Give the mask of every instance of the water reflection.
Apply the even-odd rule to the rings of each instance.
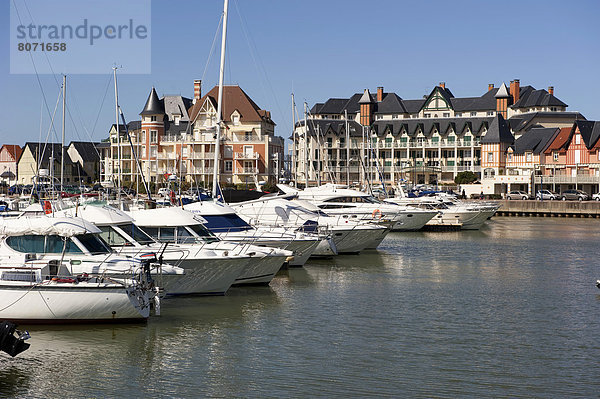
[[[600,292],[593,284],[599,276],[596,257],[600,231],[597,220],[495,218],[484,230],[471,232],[389,234],[379,251],[310,261],[305,267],[281,271],[268,287],[233,288],[225,297],[174,298],[163,301],[163,316],[151,319],[147,325],[52,327],[30,327],[32,348],[15,359],[0,358],[0,397],[43,397],[62,396],[85,397],[300,397],[401,396],[422,397],[597,397],[600,318]]]

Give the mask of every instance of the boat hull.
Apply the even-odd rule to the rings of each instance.
[[[235,281],[233,286],[250,285],[268,285],[273,278],[281,268],[286,260],[286,256],[271,254],[253,260],[239,277]]]
[[[150,301],[147,294],[131,287],[127,288],[113,284],[79,282],[68,286],[63,286],[51,283],[32,286],[25,285],[17,286],[0,287],[0,319],[15,321],[22,323],[49,323],[120,322],[145,321],[150,315]]]

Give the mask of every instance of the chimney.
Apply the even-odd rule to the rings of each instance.
[[[519,79],[514,79],[516,80],[511,81],[510,88],[510,93],[512,97],[513,101],[511,102],[514,104],[519,100],[520,96],[520,83]]]
[[[377,102],[381,102],[383,99],[383,87],[377,87]]]
[[[548,89],[548,91],[550,95],[554,95],[554,88],[553,86],[549,86]]]
[[[196,101],[200,99],[201,97],[201,80],[197,79],[195,80],[194,81],[194,100]]]
[[[439,85],[442,89],[445,89],[445,82],[440,82]]]
[[[495,84],[492,83],[488,84],[488,91],[492,91],[490,90],[494,89],[494,85]]]

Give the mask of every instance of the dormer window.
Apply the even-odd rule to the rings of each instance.
[[[528,152],[525,154],[526,158],[526,162],[532,162],[533,160],[533,154],[530,152]]]
[[[179,125],[180,120],[180,116],[176,115],[175,117],[174,115],[174,121],[175,125]]]
[[[553,154],[553,160],[554,162],[558,162],[559,160],[559,153],[558,151],[554,151]]]
[[[234,126],[236,126],[240,125],[240,116],[238,112],[236,110],[232,115],[232,121]]]
[[[151,122],[155,122],[157,121],[157,117],[154,115],[150,117]]]

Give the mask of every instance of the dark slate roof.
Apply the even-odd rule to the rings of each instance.
[[[155,88],[153,87],[150,93],[144,108],[140,114],[141,115],[159,115],[165,113],[163,102],[159,99],[157,94]]]
[[[542,153],[560,132],[560,128],[533,128],[517,139],[515,141],[513,146],[515,154],[523,154],[526,152],[533,152],[534,154],[538,154]]]
[[[597,142],[600,135],[600,122],[596,121],[587,121],[577,120],[574,125],[578,128],[586,147],[586,148],[590,149],[594,147]]]
[[[317,130],[322,137],[330,131],[336,135],[345,135],[345,127],[346,121],[342,120],[320,119],[308,119],[308,131],[311,136],[317,136]],[[351,137],[362,137],[362,125],[355,121],[348,121],[349,129]],[[296,126],[304,126],[304,120],[297,122]]]
[[[325,114],[343,114],[344,108],[348,101],[348,99],[332,98],[324,103],[320,109],[318,113]]]
[[[310,108],[310,113],[312,114],[316,114],[320,113],[321,106],[322,108],[324,104],[325,103],[315,103],[311,109]]]
[[[512,134],[506,121],[501,114],[498,113],[495,117],[492,118],[492,121],[485,136],[481,139],[481,143],[507,143],[512,144],[514,141],[514,137]]]
[[[402,103],[402,99],[394,93],[386,93],[382,101],[377,104],[377,109],[376,113],[382,113],[386,114],[397,113],[407,113],[406,109]]]
[[[590,140],[593,146],[598,147],[600,143],[600,121],[595,121],[594,126],[591,133]]]
[[[188,110],[193,104],[192,100],[188,98],[183,97],[180,95],[165,95],[162,100],[164,106],[165,112],[168,116],[169,120],[173,120],[175,115],[179,115],[181,121],[189,121]]]
[[[131,121],[127,123],[127,127],[129,132],[135,131],[141,129],[141,121],[139,120],[137,121]],[[119,124],[119,131],[123,136],[126,132],[124,126],[125,125]],[[112,124],[110,130],[114,130],[115,124]]]
[[[33,142],[27,142],[24,147],[24,151],[28,147],[35,158],[40,160],[38,167],[45,169],[49,169],[50,165],[49,160],[52,155],[55,161],[60,163],[62,158],[62,147],[61,143],[46,143],[48,144]],[[68,165],[73,163],[65,147],[65,164]]]
[[[415,100],[404,100],[402,101],[405,108],[407,112],[412,113],[416,113],[420,111],[420,110],[423,106],[426,100],[424,99],[419,99]]]
[[[73,146],[80,156],[83,162],[95,162],[99,161],[99,154],[97,148],[98,143],[90,142],[76,141],[70,142],[70,146]]]
[[[519,100],[510,107],[513,108],[526,108],[540,106],[556,106],[567,107],[567,104],[566,104],[548,92],[544,89],[537,90],[530,86],[525,86],[520,88]]]
[[[448,134],[451,128],[455,133],[462,134],[468,127],[471,132],[475,134],[480,132],[483,127],[488,128],[493,118],[491,117],[473,117],[471,118],[433,118],[411,119],[381,120],[373,122],[373,126],[379,136],[385,135],[389,133],[396,135],[406,132],[409,136],[416,136],[420,128],[425,136],[431,136],[436,129],[440,135],[444,135]]]
[[[476,111],[496,111],[496,100],[495,95],[499,89],[495,88],[488,91],[480,97],[472,97],[452,98],[451,103],[453,108],[455,112]]]
[[[185,133],[187,132],[189,123],[187,122],[180,122],[178,126],[174,122],[166,121],[164,122],[165,130],[165,135],[175,136],[179,136],[181,133]]]
[[[576,120],[587,120],[580,112],[530,112],[532,113],[521,114],[513,116],[507,120],[512,131],[519,132],[533,127],[538,122],[551,119],[553,120],[558,119],[563,119],[575,121]]]

